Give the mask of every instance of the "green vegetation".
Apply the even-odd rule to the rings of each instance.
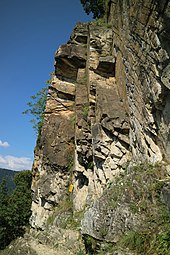
[[[127,203],[133,215],[138,215],[139,222],[139,226],[136,226],[136,229],[131,229],[123,234],[117,246],[127,248],[135,252],[135,254],[158,255],[170,255],[170,213],[165,205],[162,200],[161,195],[161,191],[164,185],[169,182],[165,168],[158,164],[156,165],[146,164],[142,164],[134,167],[130,170],[125,172],[124,176],[119,177],[114,184],[110,186],[110,195],[113,191],[112,199],[110,201],[110,206],[115,208],[121,203]]]
[[[82,5],[83,5],[84,11],[89,15],[91,13],[93,14],[93,18],[96,19],[91,22],[93,25],[107,28],[111,28],[113,26],[110,24],[108,24],[107,19],[107,14],[109,6],[109,4],[108,6],[109,0],[80,0]]]
[[[56,219],[57,222],[57,225],[62,228],[66,228],[67,224],[67,221],[72,217],[73,211],[73,206],[72,201],[69,196],[68,197],[64,199],[54,208],[53,212],[49,217],[47,220],[47,224],[50,225],[52,225]]]
[[[61,201],[59,203],[54,209],[52,214],[49,217],[47,221],[47,225],[51,225],[55,224],[55,226],[57,226],[61,228],[66,229],[79,230],[80,228],[80,224],[83,217],[84,211],[77,212],[73,212],[73,205],[72,196],[71,194],[67,194],[69,195],[64,199]]]
[[[85,252],[81,250],[77,252],[76,255],[85,255]]]
[[[91,22],[93,25],[98,26],[104,28],[109,28],[107,29],[112,28],[112,25],[108,23],[107,23],[105,18],[99,18],[95,20],[94,20]]]
[[[74,143],[74,139],[71,139],[67,149],[68,154],[67,155],[67,167],[68,171],[72,171],[73,170],[74,160],[74,148],[75,144]]]
[[[27,103],[28,109],[23,112],[23,114],[29,114],[33,116],[33,117],[30,121],[32,124],[33,122],[33,128],[36,132],[38,135],[40,132],[41,128],[43,124],[44,118],[44,112],[46,104],[47,96],[47,94],[48,88],[46,87],[42,89],[33,96],[31,96],[31,101]]]
[[[0,168],[0,184],[4,177],[6,181],[6,185],[7,187],[9,192],[11,192],[15,187],[14,180],[14,176],[17,172],[12,170]]]
[[[82,5],[83,5],[84,11],[89,15],[91,13],[93,13],[93,18],[96,18],[103,17],[105,13],[105,8],[106,0],[80,0]]]
[[[76,123],[76,118],[75,113],[70,119],[72,126],[75,127]]]
[[[27,103],[28,109],[27,109],[21,113],[26,114],[33,116],[33,118],[29,121],[33,124],[33,128],[38,136],[39,135],[40,135],[41,130],[44,120],[44,112],[46,105],[47,98],[48,92],[48,87],[44,87],[34,95],[30,97],[31,99],[32,100]],[[51,78],[45,82],[48,86],[49,85],[51,84],[52,76],[56,73],[52,72],[51,71],[50,76]]]
[[[139,232],[134,231],[130,231],[124,236],[123,237],[121,241],[121,245],[124,247],[128,247],[131,250],[136,250],[140,255],[140,253],[144,254],[144,249],[145,251],[144,246],[146,241],[147,235],[145,235]]]
[[[87,87],[88,77],[87,70],[85,70],[84,74],[79,82],[81,85],[86,85]]]
[[[84,241],[87,253],[88,254],[90,255],[97,254],[96,250],[97,246],[97,240],[92,237],[93,236],[85,235],[84,237]]]
[[[121,205],[125,203],[137,221],[134,227],[129,227],[129,230],[121,228],[124,232],[116,244],[109,242],[97,240],[92,237],[87,235],[84,238],[87,254],[105,255],[106,254],[110,255],[115,251],[121,250],[126,251],[128,249],[132,251],[137,255],[170,255],[170,212],[167,207],[163,202],[161,193],[164,186],[170,183],[170,179],[167,175],[165,167],[159,164],[153,165],[146,163],[131,168],[127,170],[112,183],[109,184],[103,196],[105,202],[106,200],[105,208],[106,212],[111,209],[116,209]],[[107,225],[103,224],[99,230],[100,235],[104,239],[106,238],[109,230]],[[103,213],[104,216],[107,213]]]
[[[85,104],[84,103],[83,110],[83,118],[86,119],[87,119],[89,111],[89,105]]]
[[[31,182],[32,180],[31,171],[21,171],[15,175],[14,180],[16,187],[13,191],[13,192],[9,194],[7,188],[5,179],[3,179],[0,185],[0,249],[2,249],[6,247],[9,243],[17,237],[23,235],[25,227],[29,224],[29,219],[31,215],[31,209],[30,211],[32,199],[31,198]]]

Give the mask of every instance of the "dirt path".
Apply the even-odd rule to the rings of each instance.
[[[39,255],[73,255],[73,253],[71,252],[59,249],[57,249],[55,250],[45,245],[38,243],[35,241],[30,241],[29,243],[32,249],[36,251],[35,252]]]

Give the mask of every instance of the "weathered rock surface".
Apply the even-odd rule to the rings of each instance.
[[[5,255],[58,255],[74,255],[75,249],[75,245],[79,245],[80,241],[76,239],[78,234],[76,235],[70,231],[65,232],[65,237],[62,232],[58,231],[51,231],[52,239],[53,240],[55,240],[55,244],[51,242],[50,238],[51,238],[48,234],[48,232],[44,233],[38,233],[35,237],[32,232],[33,236],[29,235],[28,234],[23,237],[25,238],[19,238],[9,246],[6,250],[2,251],[2,254],[0,251],[0,254]]]
[[[112,48],[113,44],[112,37],[112,30],[94,25],[87,25],[79,23],[77,26],[70,40],[67,45],[61,47],[56,53],[55,61],[56,65],[56,73],[53,78],[49,92],[49,96],[45,113],[45,121],[40,139],[35,152],[35,158],[33,170],[35,177],[32,187],[34,193],[32,221],[32,226],[39,228],[43,228],[52,207],[56,205],[62,197],[66,195],[70,183],[74,183],[73,199],[74,209],[79,211],[83,210],[86,205],[91,205],[94,200],[101,195],[108,182],[110,182],[121,170],[131,158],[129,134],[130,129],[129,122],[129,113],[124,101],[127,102],[127,97],[122,100],[116,80],[115,73],[115,53]]]
[[[169,39],[170,25],[170,1],[128,1],[124,0],[118,1],[110,0],[106,25],[100,26],[95,21],[88,24],[78,23],[73,32],[68,43],[57,50],[55,57],[55,72],[51,84],[45,112],[45,119],[40,138],[37,143],[33,171],[33,198],[31,224],[33,228],[45,230],[47,226],[47,220],[61,201],[69,197],[73,203],[73,212],[80,212],[86,210],[82,224],[82,234],[91,235],[95,238],[102,239],[97,230],[100,226],[104,212],[101,203],[107,203],[107,199],[102,194],[115,177],[124,171],[130,162],[141,162],[146,161],[154,163],[168,160],[170,153],[170,47]],[[130,228],[134,228],[136,220],[130,212],[127,205],[123,202],[117,210],[111,212],[111,218],[112,224],[108,223],[107,230],[110,229],[110,235],[104,238],[116,242],[116,236]],[[119,222],[113,221],[119,216]]]

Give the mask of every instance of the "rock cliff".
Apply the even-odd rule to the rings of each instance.
[[[35,150],[35,158],[33,168],[33,181],[32,185],[33,195],[31,225],[35,230],[46,231],[50,219],[53,226],[63,229],[63,218],[69,221],[70,216],[81,215],[81,235],[90,236],[98,240],[104,240],[110,242],[117,242],[121,233],[140,224],[139,216],[131,213],[125,196],[116,207],[110,206],[109,202],[116,188],[109,188],[118,176],[123,176],[133,165],[149,162],[153,164],[160,162],[164,167],[164,171],[168,171],[170,151],[170,39],[170,2],[166,0],[161,1],[155,0],[131,1],[121,0],[110,0],[108,4],[106,16],[107,21],[96,20],[88,24],[78,23],[74,29],[69,41],[58,49],[55,55],[55,70],[49,90],[44,123]],[[66,206],[68,210],[60,210]],[[78,217],[73,220],[79,221]]]

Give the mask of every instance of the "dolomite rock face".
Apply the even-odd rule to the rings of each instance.
[[[33,182],[32,186],[33,196],[31,224],[35,228],[42,229],[46,227],[48,217],[52,214],[53,208],[58,206],[60,201],[70,196],[73,201],[73,210],[78,212],[88,208],[82,221],[82,234],[87,234],[97,238],[96,216],[101,218],[105,207],[103,192],[110,182],[125,169],[129,162],[137,162],[148,161],[153,163],[168,159],[170,152],[170,63],[169,59],[170,53],[169,35],[170,29],[170,6],[169,1],[132,1],[111,1],[109,3],[107,19],[108,19],[108,26],[99,26],[96,21],[89,24],[78,23],[73,32],[67,44],[60,47],[57,51],[55,57],[55,74],[52,79],[45,114],[45,119],[40,138],[37,143],[33,171]],[[128,225],[136,225],[136,219],[132,218],[125,204],[118,212],[113,213],[111,221],[116,231],[116,220],[121,223],[121,218],[127,218]],[[108,238],[112,240],[117,240],[117,232],[113,229],[112,233]],[[72,193],[67,194],[71,183],[74,188]]]

